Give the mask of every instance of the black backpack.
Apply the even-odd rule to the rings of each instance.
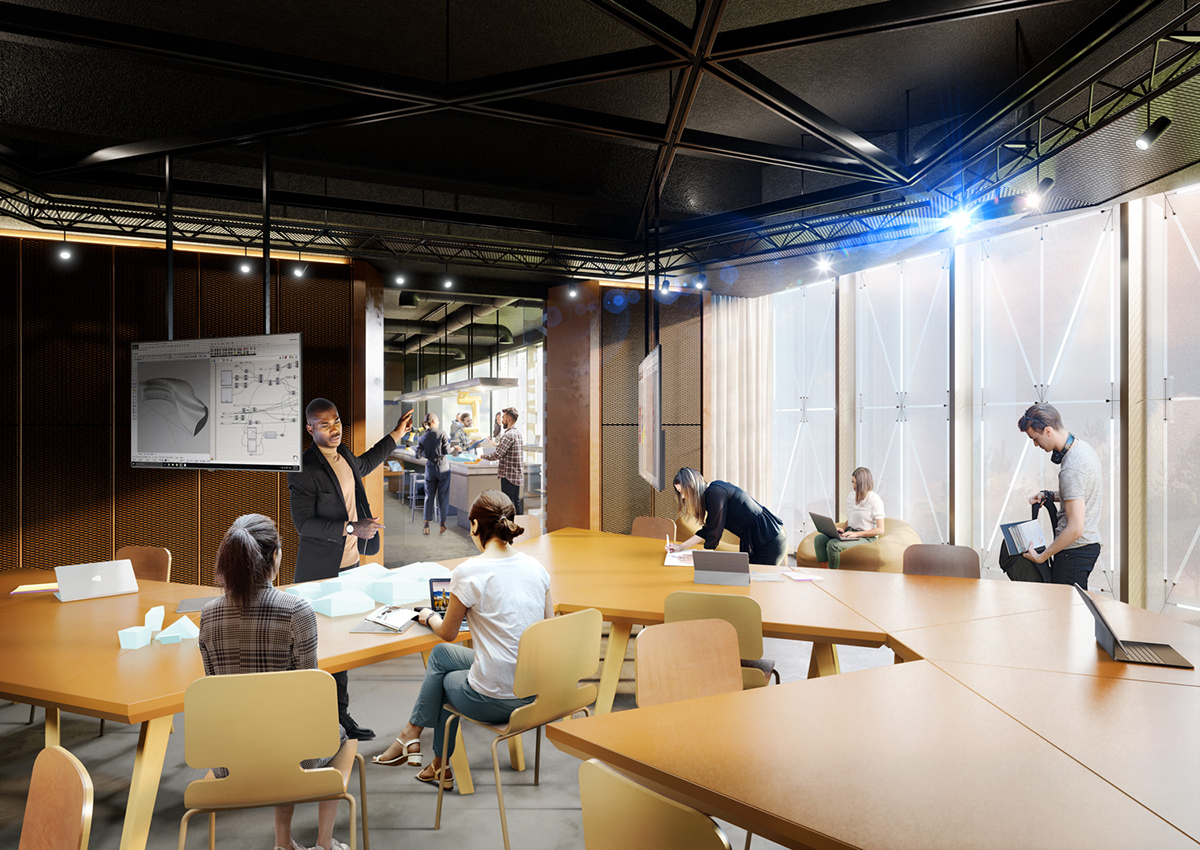
[[[1006,540],[1002,545],[999,555],[999,565],[1011,581],[1018,581],[1050,583],[1050,568],[1049,563],[1038,564],[1025,557],[1023,553],[1009,553]],[[1035,521],[1038,517],[1039,509],[1044,506],[1048,512],[1051,523],[1052,533],[1057,528],[1058,514],[1051,491],[1042,491],[1045,497],[1043,503],[1032,505],[1031,518]]]

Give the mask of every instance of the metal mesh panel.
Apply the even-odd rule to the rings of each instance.
[[[23,566],[39,568],[110,559],[113,551],[111,450],[112,442],[111,270],[112,248],[92,245],[71,245],[72,258],[64,261],[58,255],[61,245],[25,239],[22,243],[23,358],[21,379],[23,400],[22,503]],[[68,307],[47,293],[71,293]]]
[[[0,291],[10,294],[8,309],[0,312],[0,397],[6,400],[0,407],[0,426],[11,438],[10,447],[21,453],[19,422],[20,418],[19,398],[20,380],[20,318],[18,299],[12,296],[20,291],[20,270],[19,241],[3,237],[0,241]],[[0,489],[0,570],[20,567],[20,492],[16,465],[12,464],[7,475],[8,484]]]
[[[685,466],[700,470],[702,461],[702,428],[698,425],[669,425],[664,428],[666,483],[665,491],[656,492],[654,498],[654,515],[674,520],[678,519],[678,501],[671,483],[677,470]]]
[[[640,293],[618,290],[605,290],[601,318],[601,412],[603,424],[637,424],[637,367],[645,355],[645,335],[644,302],[629,304],[628,299]],[[618,294],[624,297],[624,301],[613,301]],[[633,464],[636,471],[636,451]]]
[[[264,514],[279,523],[279,511],[278,474],[238,470],[214,470],[201,473],[200,494],[199,582],[208,585],[214,584],[214,566],[217,549],[225,533],[237,517],[250,513]]]
[[[663,425],[687,424],[700,425],[702,421],[701,319],[702,311],[702,299],[698,293],[678,296],[671,304],[660,304],[659,337],[663,354]],[[672,464],[668,459],[667,468],[672,469]]]
[[[638,457],[637,429],[636,425],[604,425],[601,430],[601,448],[603,463],[601,497],[601,531],[629,534],[634,517],[651,514],[651,498],[652,488],[638,476]]]

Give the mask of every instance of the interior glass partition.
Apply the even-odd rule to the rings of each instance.
[[[1016,426],[1028,405],[1041,400],[1059,409],[1066,429],[1095,448],[1104,471],[1105,505],[1101,520],[1102,554],[1091,576],[1090,587],[1110,591],[1119,583],[1113,571],[1119,545],[1116,507],[1119,445],[1118,353],[1117,342],[1119,284],[1115,216],[1111,209],[1009,234],[974,245],[976,323],[974,360],[977,407],[975,452],[974,537],[983,554],[983,566],[998,571],[999,524],[1030,518],[1029,497],[1041,489],[1057,489],[1057,467]]]
[[[1147,608],[1191,620],[1200,617],[1200,452],[1200,336],[1196,332],[1196,316],[1200,315],[1200,193],[1183,192],[1153,198],[1146,201],[1147,329],[1147,469],[1148,531]]]
[[[777,461],[772,479],[772,509],[784,521],[791,549],[813,529],[809,511],[837,517],[834,476],[836,459],[836,284],[832,281],[824,281],[770,295],[774,329],[774,349],[772,455]]]
[[[907,521],[925,543],[948,542],[949,538],[949,290],[948,254],[938,254],[855,273],[856,303],[857,440],[855,465],[869,467],[888,516]]]

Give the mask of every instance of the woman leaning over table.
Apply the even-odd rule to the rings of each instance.
[[[533,697],[517,698],[513,692],[518,647],[522,633],[530,624],[553,616],[549,574],[535,559],[509,546],[524,530],[515,523],[515,511],[510,499],[498,490],[484,491],[471,506],[468,517],[471,537],[481,554],[466,561],[454,570],[449,590],[448,608],[444,616],[422,607],[418,619],[444,641],[454,641],[465,616],[474,649],[451,643],[438,644],[431,653],[422,686],[407,725],[389,748],[372,759],[375,764],[421,766],[420,735],[425,728],[433,727],[434,758],[416,776],[417,780],[436,784],[442,768],[443,737],[449,713],[442,708],[447,701],[466,716],[486,723],[504,724],[515,709],[533,701]],[[445,788],[452,788],[453,774],[447,765],[442,780]],[[457,723],[452,727],[449,753],[453,753]]]
[[[818,533],[813,540],[817,562],[827,563],[829,568],[837,570],[842,552],[853,546],[868,542],[883,534],[885,514],[882,500],[873,490],[873,476],[867,468],[859,467],[851,475],[852,490],[847,496],[847,524],[837,539]]]
[[[715,549],[726,529],[740,538],[740,551],[749,553],[749,563],[760,565],[778,565],[787,563],[787,539],[782,521],[740,488],[723,481],[707,482],[698,471],[686,467],[680,469],[673,481],[681,514],[702,526],[696,534],[682,543],[667,542],[667,552],[673,552],[689,548],[703,541],[705,549]]]
[[[276,524],[265,515],[251,514],[239,517],[226,533],[217,551],[215,570],[218,585],[224,589],[224,594],[203,607],[199,635],[199,647],[206,676],[317,668],[317,627],[314,611],[307,600],[280,591],[271,586],[279,570],[282,546]],[[318,844],[314,850],[347,850],[347,846],[331,837],[339,801],[335,799],[318,803]],[[275,850],[306,850],[292,838],[291,823],[294,806],[275,806]],[[309,770],[327,765],[334,756],[305,760],[300,765]],[[339,725],[342,747],[356,747]],[[226,776],[225,768],[216,768],[213,775]],[[347,780],[351,761],[346,762],[343,781]],[[331,706],[330,723],[337,722]]]

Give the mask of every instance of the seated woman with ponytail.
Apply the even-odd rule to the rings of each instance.
[[[221,675],[317,668],[317,628],[314,611],[307,600],[277,590],[271,585],[278,572],[283,547],[275,523],[265,515],[251,514],[239,517],[228,530],[217,551],[215,570],[218,585],[224,588],[224,594],[202,608],[199,644],[205,675]],[[321,850],[347,850],[346,845],[331,838],[339,800],[335,799],[318,803],[318,845]],[[305,850],[292,836],[291,823],[294,806],[275,807],[275,850]],[[302,760],[302,768],[309,769],[326,766],[332,757]],[[356,747],[341,729],[342,747]],[[213,775],[226,776],[225,768],[216,768]],[[347,762],[345,780],[352,762]],[[331,711],[330,723],[337,722]],[[247,707],[248,717],[254,709]]]
[[[465,616],[474,649],[451,643],[439,644],[431,652],[424,680],[407,725],[393,744],[373,760],[376,764],[421,766],[420,735],[425,728],[433,727],[434,759],[416,775],[417,780],[436,784],[442,767],[443,738],[449,713],[442,708],[448,702],[467,717],[491,724],[505,724],[514,710],[533,701],[533,697],[517,699],[513,692],[518,646],[522,633],[530,624],[553,616],[549,574],[535,559],[510,547],[511,542],[525,530],[515,523],[515,510],[510,498],[499,491],[484,491],[469,510],[470,534],[481,554],[466,561],[454,570],[449,589],[448,607],[444,616],[422,607],[418,621],[429,626],[442,641],[454,641]],[[452,788],[453,778],[448,765],[441,779],[446,789]]]

